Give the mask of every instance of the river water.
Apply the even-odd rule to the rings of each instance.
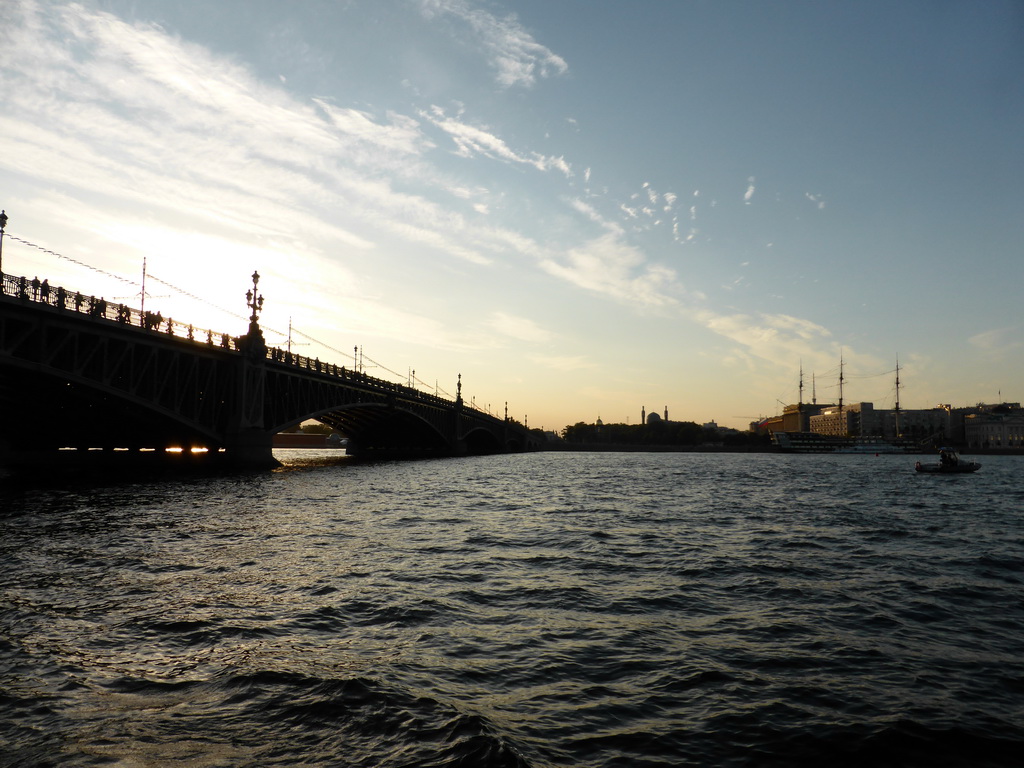
[[[352,464],[330,452],[282,451],[280,470],[215,477],[68,483],[3,481],[0,506],[0,766],[286,766],[607,768],[617,766],[1019,766],[1024,749],[1024,457],[987,457],[975,476],[918,476],[908,456],[552,453],[383,464]]]

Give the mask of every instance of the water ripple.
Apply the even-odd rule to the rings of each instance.
[[[375,766],[486,766],[608,768],[612,766],[1017,766],[1024,741],[1024,610],[1020,599],[1024,554],[1017,457],[991,457],[981,473],[946,483],[915,475],[908,457],[660,454],[546,454],[380,465],[318,463],[307,452],[280,472],[156,482],[0,489],[0,739],[7,747],[0,765]]]

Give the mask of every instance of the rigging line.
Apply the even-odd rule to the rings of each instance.
[[[309,340],[309,341],[346,358],[351,359],[355,362],[355,357],[351,353],[346,353],[311,336],[293,327],[291,328],[292,335],[297,335]],[[371,367],[388,373],[400,380],[406,378],[397,372],[369,357],[363,355],[362,359],[364,364],[369,363]],[[279,333],[277,330],[272,332]]]
[[[890,375],[894,373],[895,369],[891,369],[889,370],[877,373],[861,374],[850,374],[845,377],[847,378],[863,379],[870,378],[875,378]]]
[[[417,377],[415,376],[412,377],[414,384],[418,384],[422,386],[424,390],[428,391],[435,389],[439,392],[443,394],[450,399],[452,399],[450,394],[446,392],[441,388],[437,386],[432,387],[428,383]]]
[[[43,252],[68,261],[97,273],[117,280],[133,287],[141,287],[141,283],[122,276],[94,266],[77,259],[65,255],[26,240],[15,235],[7,234],[6,237]],[[183,295],[205,304],[235,317],[242,319],[246,318],[216,305],[176,286],[154,275],[148,274],[150,278]]]
[[[346,353],[311,336],[297,329],[292,326],[292,335],[298,335],[320,346],[344,357],[353,360],[355,365],[356,358],[350,353]],[[366,356],[362,356],[363,363],[369,363],[371,367],[377,368],[391,374],[399,379],[406,378],[375,360]]]
[[[117,274],[93,266],[74,258],[67,256],[26,240],[15,235],[7,234],[6,237],[50,255],[63,259],[98,273],[135,287],[141,287],[140,283]],[[227,309],[181,288],[149,272],[148,277],[178,293],[217,310],[237,319],[248,320],[246,316]],[[329,350],[345,357],[353,357],[331,346],[300,332],[295,332]],[[366,357],[374,366],[400,379],[402,375]],[[268,327],[263,328],[281,337],[289,336],[279,330]]]
[[[186,297],[208,306],[236,319],[248,321],[249,317],[225,308],[170,283],[151,273],[147,273],[148,277]],[[261,325],[261,329],[280,337],[287,338],[288,334],[274,328],[265,325]]]
[[[248,317],[233,311],[229,310],[210,301],[202,298],[173,284],[170,283],[155,275],[148,273],[150,279],[162,284],[171,289],[184,296],[206,305],[237,319],[248,320]],[[276,333],[280,334],[279,330],[269,329]]]
[[[50,255],[63,259],[98,273],[118,280],[133,286],[139,286],[139,283],[121,276],[93,266],[74,258],[67,256],[26,240],[17,236],[9,234],[5,234],[6,239],[11,239]]]
[[[402,375],[397,372],[390,369],[369,357],[363,357],[364,362],[367,360],[371,363],[376,367],[381,369],[399,378],[403,378]]]
[[[344,357],[355,361],[355,357],[350,353],[343,352],[293,327],[292,332],[293,335],[297,335],[340,355]]]

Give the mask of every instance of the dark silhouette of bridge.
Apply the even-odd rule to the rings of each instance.
[[[272,464],[273,435],[313,418],[348,437],[348,453],[361,458],[406,458],[486,454],[539,449],[539,441],[523,425],[468,407],[461,398],[461,376],[454,401],[347,368],[266,346],[258,320],[263,301],[257,294],[258,274],[253,274],[254,284],[247,297],[251,314],[247,333],[239,337],[198,329],[162,316],[25,278],[1,275],[0,309],[0,464],[44,460],[62,449],[104,455],[179,452],[194,455],[219,455],[232,464]]]

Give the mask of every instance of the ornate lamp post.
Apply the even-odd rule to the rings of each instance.
[[[261,310],[263,305],[264,299],[262,295],[257,295],[258,285],[260,277],[255,270],[252,276],[253,282],[253,288],[246,293],[247,305],[252,311],[250,317],[250,331],[252,331],[254,326],[258,324],[258,314]]]
[[[0,209],[0,275],[2,275],[2,248],[4,232],[8,219],[8,217],[4,211]]]
[[[250,354],[256,357],[262,357],[266,352],[266,347],[261,330],[258,323],[259,315],[263,305],[264,299],[262,295],[258,295],[258,284],[260,277],[255,270],[252,276],[254,286],[246,293],[247,305],[251,310],[248,333],[246,339],[246,346]]]

